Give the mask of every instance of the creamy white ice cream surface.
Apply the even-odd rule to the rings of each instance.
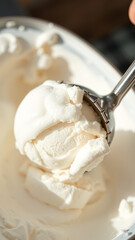
[[[134,199],[135,193],[134,186],[135,178],[134,171],[135,163],[134,159],[135,131],[132,113],[127,106],[128,98],[121,105],[115,114],[116,122],[116,131],[110,153],[105,137],[105,133],[96,114],[88,105],[83,103],[83,92],[75,87],[71,88],[64,84],[56,83],[60,81],[81,84],[101,94],[105,94],[110,91],[112,86],[106,76],[106,69],[96,70],[92,49],[91,55],[80,46],[80,54],[69,44],[73,43],[76,49],[77,45],[67,35],[56,27],[51,26],[43,33],[22,26],[17,29],[13,27],[1,30],[0,37],[0,124],[1,128],[0,141],[0,239],[5,240],[30,240],[80,240],[99,239],[110,240],[122,231],[126,229],[135,221],[134,206]],[[58,42],[58,34],[65,40],[66,44]],[[89,60],[83,61],[87,54]]]
[[[99,119],[94,110],[83,101],[84,92],[77,87],[71,87],[66,84],[48,80],[44,83],[30,92],[28,94],[24,99],[18,108],[15,118],[14,129],[16,144],[21,153],[27,156],[31,160],[26,170],[26,176],[25,187],[30,193],[34,197],[43,202],[61,209],[82,209],[94,196],[97,192],[101,193],[105,191],[105,187],[104,180],[100,181],[97,188],[96,186],[97,182],[92,179],[91,172],[97,165],[103,161],[105,155],[109,153],[109,147],[106,138],[106,133],[100,124]],[[87,111],[87,119],[85,113]]]
[[[117,230],[117,231],[121,233],[123,231],[127,230],[134,224],[135,220],[135,197],[131,197],[131,196],[126,199],[122,199],[119,206],[118,212],[118,216],[116,218],[112,219],[112,222],[114,226]]]

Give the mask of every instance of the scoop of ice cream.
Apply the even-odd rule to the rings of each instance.
[[[118,211],[119,213],[118,217],[117,217],[113,219],[112,220],[113,225],[119,233],[120,232],[125,231],[129,229],[135,221],[135,197],[128,197],[127,199],[123,199],[120,203]]]
[[[92,122],[86,119],[85,115],[82,112],[82,107],[83,91],[76,87],[72,87],[52,81],[46,81],[46,82],[33,90],[26,96],[20,105],[16,113],[14,129],[17,149],[18,148],[22,154],[26,154],[32,162],[33,162],[48,170],[57,169],[66,169],[71,167],[71,174],[76,174],[77,167],[79,166],[78,172],[83,163],[83,168],[82,172],[89,171],[94,167],[93,160],[94,158],[97,165],[108,151],[109,150],[107,142],[105,138],[106,135],[98,120],[96,113],[92,109],[89,109],[89,114],[94,116],[95,119]]]
[[[88,189],[78,183],[78,182],[85,177],[83,176],[86,171],[90,171],[98,165],[109,151],[109,147],[106,138],[106,134],[99,121],[98,117],[92,108],[85,103],[83,103],[83,91],[77,87],[73,87],[53,81],[46,81],[46,82],[33,90],[24,98],[17,111],[15,119],[14,132],[15,133],[16,145],[22,154],[27,155],[33,166],[28,168],[29,169],[26,174],[26,181],[25,186],[28,191],[42,201],[64,209],[71,208],[83,208],[92,196],[95,188]],[[89,182],[89,178],[91,178],[88,173],[86,182]],[[37,169],[36,166],[39,166],[42,170]]]

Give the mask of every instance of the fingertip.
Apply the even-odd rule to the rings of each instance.
[[[128,13],[130,21],[135,25],[135,0],[132,0],[132,1],[129,7]]]

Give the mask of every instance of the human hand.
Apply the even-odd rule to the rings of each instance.
[[[130,21],[134,24],[135,24],[135,0],[132,0],[131,4],[130,4],[128,13]]]

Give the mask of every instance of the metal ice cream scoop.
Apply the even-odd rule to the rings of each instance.
[[[122,77],[121,79],[115,87],[110,94],[103,96],[98,95],[98,94],[91,90],[83,86],[74,84],[70,84],[70,85],[79,87],[81,89],[84,91],[84,100],[93,108],[100,118],[101,120],[102,125],[106,131],[107,135],[107,138],[106,136],[109,145],[110,145],[113,139],[115,128],[114,114],[113,113],[116,108],[120,103],[123,98],[129,90],[135,83],[135,59],[133,62]]]

